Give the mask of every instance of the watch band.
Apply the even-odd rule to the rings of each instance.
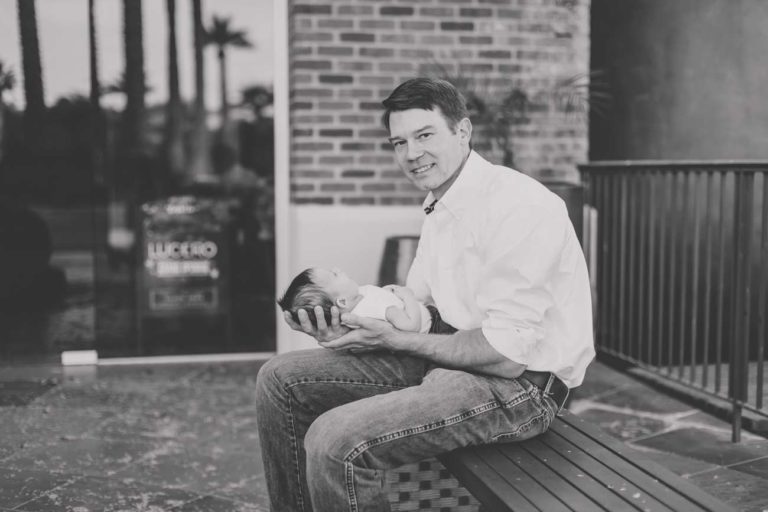
[[[446,322],[442,320],[439,312],[434,305],[427,305],[427,309],[429,310],[432,322],[429,333],[434,334],[451,334],[457,332],[457,329],[452,326]]]

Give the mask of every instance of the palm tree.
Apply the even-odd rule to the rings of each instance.
[[[100,88],[101,95],[120,94],[126,95],[127,93],[126,75],[123,71],[120,76]],[[145,82],[143,89],[145,94],[146,93],[152,90],[152,86]]]
[[[203,178],[212,172],[208,150],[208,137],[206,120],[205,95],[204,68],[203,48],[205,43],[205,31],[202,19],[202,0],[192,0],[192,6],[194,37],[195,82],[195,98],[194,103],[195,121],[192,139],[190,163],[190,173],[193,180]]]
[[[210,26],[206,32],[206,44],[215,45],[217,49],[217,54],[219,63],[221,104],[220,108],[222,133],[226,133],[226,131],[229,127],[229,106],[227,96],[227,78],[226,51],[228,47],[245,48],[249,48],[253,46],[247,38],[245,31],[232,29],[230,26],[231,19],[220,17],[214,15]]]
[[[176,0],[166,0],[168,27],[168,85],[169,95],[166,110],[165,157],[170,172],[174,179],[181,177],[184,170],[184,153],[182,120],[183,110],[180,93],[176,28]]]
[[[5,92],[14,89],[16,82],[16,78],[12,69],[6,67],[2,61],[0,61],[0,162],[2,162],[4,142],[4,126],[5,104]]]
[[[98,58],[95,12],[95,0],[88,0],[89,43],[90,89],[89,95],[92,115],[91,121],[92,175],[97,182],[103,182],[103,169],[105,160],[106,140],[106,125],[103,111],[101,107],[101,89],[98,66]]]
[[[101,95],[98,62],[97,39],[96,33],[95,12],[95,0],[88,0],[89,43],[90,86],[90,101],[96,109],[100,109],[100,99]]]
[[[145,129],[145,83],[142,16],[142,0],[123,0],[125,67],[124,82],[126,98],[126,103],[123,115],[123,148],[127,154],[134,156],[142,152]]]
[[[45,109],[43,82],[41,61],[37,27],[35,0],[17,0],[21,44],[24,90],[26,106],[25,111],[29,133],[38,135]]]

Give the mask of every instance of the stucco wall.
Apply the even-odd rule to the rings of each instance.
[[[420,207],[414,206],[341,206],[329,207],[313,205],[291,207],[290,222],[292,228],[289,233],[290,255],[289,260],[279,262],[286,267],[287,275],[291,278],[304,269],[312,266],[339,267],[360,284],[377,284],[379,270],[387,236],[418,235],[424,214]],[[283,351],[315,347],[317,343],[309,336],[291,331],[282,319],[278,317],[278,349]],[[280,294],[288,286],[289,280],[278,283]]]
[[[745,159],[766,158],[765,141],[768,136],[768,103],[765,99],[765,85],[768,80],[768,2],[760,0],[592,0],[592,68],[603,71],[613,97],[613,105],[604,116],[593,115],[590,127],[590,159]]]

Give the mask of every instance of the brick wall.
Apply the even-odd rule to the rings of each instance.
[[[463,90],[476,92],[493,107],[506,91],[516,88],[525,91],[531,102],[525,118],[511,128],[510,135],[516,168],[533,175],[577,179],[575,163],[587,160],[587,115],[569,114],[547,94],[560,79],[589,72],[589,0],[348,0],[290,0],[291,168],[292,202],[296,204],[379,205],[419,204],[425,194],[414,188],[397,167],[380,123],[381,102],[399,82],[420,75],[452,77]],[[501,152],[483,137],[483,127],[475,124],[475,144],[488,159],[501,162]]]

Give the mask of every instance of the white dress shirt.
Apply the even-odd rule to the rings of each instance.
[[[584,255],[562,199],[534,179],[512,169],[494,165],[472,151],[457,179],[425,218],[416,255],[407,279],[407,285],[421,301],[434,304],[445,321],[460,330],[480,328],[492,347],[507,358],[532,370],[553,372],[571,388],[582,383],[588,365],[595,355],[593,338],[590,287]],[[435,201],[431,191],[424,202],[425,207]]]

